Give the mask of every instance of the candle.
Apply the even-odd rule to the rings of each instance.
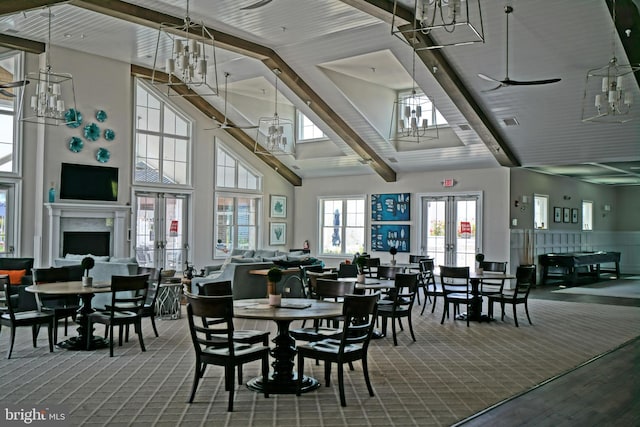
[[[64,106],[64,101],[62,100],[58,100],[57,103],[57,111],[61,112],[64,111],[65,107]]]
[[[595,96],[595,106],[598,108],[600,108],[602,104],[602,96],[603,95],[599,94]]]
[[[169,74],[173,73],[175,70],[175,59],[171,58],[166,60],[166,72]]]
[[[603,77],[602,80],[602,92],[606,93],[608,90],[608,77]]]

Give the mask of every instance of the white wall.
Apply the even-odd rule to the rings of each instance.
[[[370,175],[330,178],[305,179],[302,186],[295,189],[295,227],[294,246],[301,246],[304,240],[310,240],[312,253],[319,253],[318,222],[318,197],[323,196],[358,195],[369,195],[373,193],[388,193],[407,192],[417,195],[427,193],[438,193],[472,191],[483,191],[483,226],[484,234],[483,251],[489,259],[509,260],[509,225],[508,218],[509,170],[505,168],[398,174],[396,183],[386,183],[378,175]],[[411,208],[411,254],[418,253],[419,207],[418,199],[414,196]],[[441,183],[444,178],[452,178],[458,183],[451,189],[444,189]],[[322,258],[328,266],[336,266],[343,258]],[[370,223],[367,217],[366,227],[367,251],[370,247]],[[408,262],[408,252],[396,255],[398,262]],[[390,255],[386,253],[379,253],[382,262],[389,261]]]

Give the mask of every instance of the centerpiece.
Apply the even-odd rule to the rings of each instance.
[[[395,255],[396,255],[398,251],[396,247],[394,246],[392,246],[389,250],[390,255],[391,253],[392,258],[390,262],[391,265],[394,266],[396,265]]]
[[[355,264],[357,265],[358,274],[357,275],[357,283],[365,283],[365,274],[364,269],[367,263],[367,257],[358,255],[355,260]]]
[[[485,258],[484,254],[480,253],[477,253],[479,254],[476,254],[475,258],[478,263],[478,265],[476,271],[481,274],[483,273],[482,262],[483,262]]]
[[[86,257],[82,259],[81,264],[82,267],[85,272],[85,276],[82,277],[82,284],[83,286],[88,287],[92,286],[92,280],[93,278],[89,276],[89,271],[93,268],[95,264],[95,260],[91,257]]]
[[[276,285],[282,278],[282,270],[277,267],[271,267],[267,273],[267,295],[269,299],[269,304],[273,306],[280,306],[281,302],[281,295],[276,293]]]

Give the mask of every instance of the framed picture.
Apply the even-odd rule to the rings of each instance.
[[[571,223],[578,223],[578,209],[574,209],[576,208],[572,209],[571,210]]]
[[[286,223],[272,222],[270,223],[269,244],[272,245],[286,245]]]
[[[554,207],[554,222],[562,222],[562,208],[558,207]]]
[[[569,208],[563,208],[563,222],[568,223],[571,221],[571,209]]]
[[[276,195],[271,195],[270,202],[270,218],[287,218],[287,200],[286,196]]]
[[[395,193],[391,194],[371,194],[371,221],[410,221],[410,193]]]
[[[374,251],[387,251],[392,247],[396,247],[399,252],[410,252],[410,225],[371,225],[371,249]]]

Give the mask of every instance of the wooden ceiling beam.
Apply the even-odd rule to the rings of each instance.
[[[490,151],[499,164],[506,167],[516,167],[521,166],[519,161],[508,145],[475,100],[439,49],[425,49],[416,51],[417,55],[429,70],[437,70],[434,74],[435,78],[462,114]],[[369,14],[370,7],[377,7],[378,11],[373,16],[387,13],[388,17],[383,21],[390,22],[393,11],[393,2],[382,0],[341,0]],[[418,38],[417,46],[434,46],[433,42],[427,35],[417,32],[412,37]],[[410,23],[415,19],[406,16],[407,11],[403,9],[401,18]],[[406,32],[402,33],[408,44],[412,44]],[[407,30],[411,28],[411,24],[407,24],[399,30]],[[367,5],[357,6],[364,3]]]
[[[206,116],[220,122],[224,121],[224,115],[214,107],[207,101],[185,85],[177,85],[170,88],[180,95]],[[302,179],[281,162],[275,156],[261,155],[256,154],[264,162],[290,183],[295,186],[302,186]],[[156,81],[160,83],[168,83],[168,74],[156,71],[154,75],[153,69],[131,64],[131,75],[150,80],[153,76]],[[235,139],[244,147],[253,153],[255,146],[255,140],[240,129],[236,128],[227,128],[223,130]]]
[[[21,50],[29,53],[38,54],[44,53],[46,49],[45,43],[30,40],[8,35],[4,34],[0,34],[0,46],[6,47],[12,49]]]
[[[58,4],[66,3],[69,0],[23,0],[19,1],[4,1],[0,2],[0,16],[13,14],[34,9],[39,9]]]

